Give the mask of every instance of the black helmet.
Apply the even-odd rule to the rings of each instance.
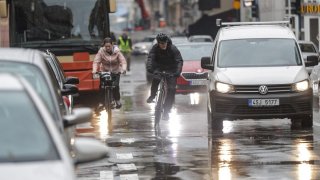
[[[166,34],[163,33],[159,33],[156,37],[156,39],[158,43],[161,42],[168,42],[169,38]]]

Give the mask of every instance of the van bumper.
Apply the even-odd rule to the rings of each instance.
[[[287,118],[292,118],[303,117],[312,115],[312,104],[313,102],[312,89],[301,92],[284,93],[270,94],[265,95],[253,94],[227,94],[219,93],[215,91],[210,91],[210,97],[212,113],[219,118],[234,120],[239,119],[252,119]],[[279,105],[275,106],[267,107],[268,106],[260,107],[250,107],[248,103],[249,99],[279,99]]]

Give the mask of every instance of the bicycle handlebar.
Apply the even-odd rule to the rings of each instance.
[[[152,73],[155,75],[159,75],[165,77],[174,77],[174,73],[169,73],[164,71],[162,72],[156,72]]]

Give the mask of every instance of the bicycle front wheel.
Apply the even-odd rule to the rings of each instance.
[[[108,118],[111,119],[112,115],[112,93],[110,89],[108,88],[106,88],[105,91],[105,100],[104,98],[106,112],[108,113]]]
[[[162,89],[161,89],[158,95],[156,104],[155,109],[155,125],[159,124],[159,122],[162,117],[163,111],[164,97],[164,93]]]

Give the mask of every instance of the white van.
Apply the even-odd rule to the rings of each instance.
[[[203,57],[201,61],[202,68],[210,70],[208,77],[208,120],[213,129],[223,129],[223,119],[231,120],[246,119],[290,118],[292,123],[296,121],[301,121],[301,127],[313,127],[312,99],[312,86],[307,72],[305,66],[313,66],[318,63],[318,59],[313,56],[309,56],[305,65],[294,33],[287,27],[290,22],[284,21],[277,22],[256,22],[222,23],[220,24],[227,27],[221,27],[214,41],[213,53],[211,57]]]

